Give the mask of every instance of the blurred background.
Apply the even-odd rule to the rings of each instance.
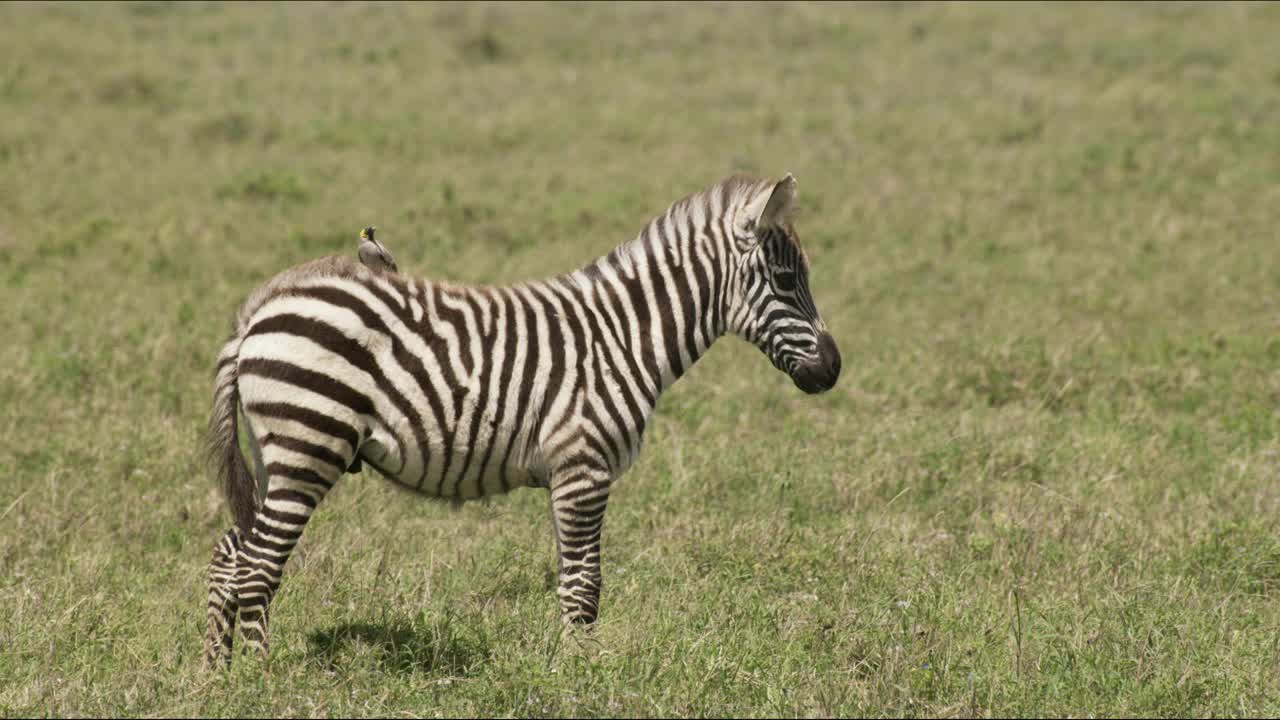
[[[13,714],[1100,714],[1273,714],[1278,712],[1277,404],[1280,399],[1280,4],[708,3],[686,4],[145,3],[0,4],[0,453],[0,675],[0,713]],[[198,455],[215,356],[239,301],[277,271],[328,253],[354,255],[359,228],[373,224],[406,273],[499,284],[574,269],[628,239],[672,202],[738,171],[800,180],[798,231],[812,261],[812,292],[845,357],[840,385],[821,398],[802,396],[749,345],[724,340],[662,400],[641,460],[618,487],[606,523],[605,587],[597,646],[567,650],[558,642],[545,496],[529,490],[455,512],[393,491],[372,475],[348,478],[317,513],[274,609],[272,672],[241,662],[231,683],[209,684],[196,674],[209,550],[230,521]]]

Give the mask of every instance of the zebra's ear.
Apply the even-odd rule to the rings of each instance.
[[[792,173],[788,173],[776,183],[758,220],[759,225],[775,226],[786,220],[792,212],[797,191],[797,183]]]
[[[743,210],[741,222],[746,230],[759,226],[775,226],[783,222],[791,215],[797,190],[797,183],[792,173],[787,173],[783,178],[775,183],[772,188],[761,192]]]

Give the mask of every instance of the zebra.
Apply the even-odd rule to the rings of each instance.
[[[679,379],[717,338],[730,333],[755,345],[806,394],[832,389],[840,373],[840,353],[809,292],[809,262],[792,225],[797,183],[789,173],[776,182],[737,174],[673,204],[632,239],[582,268],[556,277],[504,286],[472,287],[415,278],[341,257],[322,258],[284,271],[248,295],[216,360],[208,445],[235,522],[216,545],[209,570],[205,665],[230,664],[237,619],[244,643],[260,657],[268,655],[268,608],[281,583],[282,570],[313,512],[341,475],[364,461],[394,483],[426,496],[459,502],[528,487],[548,488],[558,565],[557,597],[563,623],[589,631],[596,620],[601,586],[601,530],[611,485],[636,459],[646,425],[660,394]],[[237,438],[242,417],[254,465],[250,471]]]

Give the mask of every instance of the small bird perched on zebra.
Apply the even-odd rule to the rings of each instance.
[[[318,504],[356,459],[367,462],[389,480],[426,496],[458,500],[484,497],[530,486],[548,487],[559,568],[556,592],[564,622],[589,626],[597,619],[601,577],[601,526],[612,484],[634,462],[656,401],[721,335],[732,334],[754,344],[806,394],[833,388],[840,373],[840,354],[809,293],[809,264],[791,221],[797,183],[790,174],[777,181],[735,176],[680,200],[645,226],[637,237],[578,270],[544,280],[493,287],[469,287],[380,271],[341,257],[324,258],[282,272],[249,294],[217,359],[209,447],[235,521],[217,545],[210,565],[205,661],[230,663],[236,621],[247,645],[266,655],[268,609],[289,556]],[[247,468],[237,437],[242,414],[257,473]]]
[[[398,268],[393,257],[387,248],[375,240],[375,227],[369,226],[361,231],[358,248],[358,258],[365,266],[377,272],[397,272]]]

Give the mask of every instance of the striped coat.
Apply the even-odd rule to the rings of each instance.
[[[566,622],[591,624],[599,610],[601,526],[611,483],[633,463],[657,398],[721,336],[729,332],[754,343],[806,392],[823,392],[839,377],[839,354],[808,293],[808,263],[789,219],[796,183],[789,175],[777,182],[735,177],[676,203],[632,240],[582,268],[554,278],[502,287],[467,287],[370,269],[348,258],[324,258],[284,272],[252,293],[237,314],[234,330],[218,357],[209,443],[237,522],[216,547],[211,567],[206,660],[228,660],[237,618],[248,644],[266,652],[266,611],[291,551],[323,496],[352,464],[366,462],[393,482],[426,496],[465,500],[532,486],[550,488],[559,559],[558,596]],[[249,470],[236,442],[238,410],[247,426],[255,470]]]

